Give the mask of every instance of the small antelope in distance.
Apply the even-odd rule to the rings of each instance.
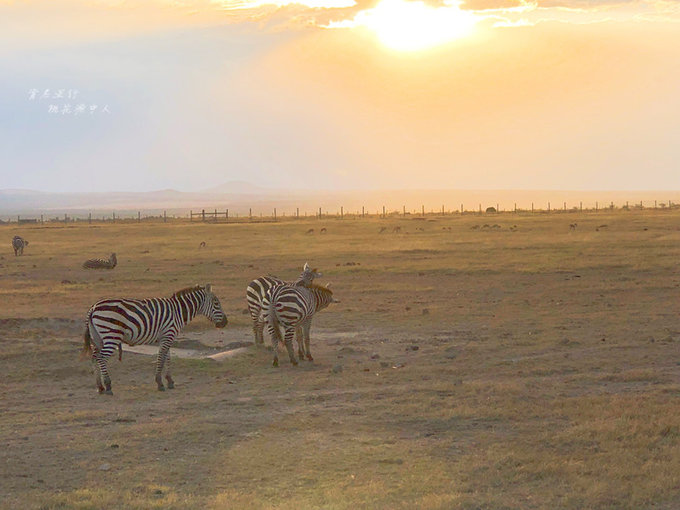
[[[307,230],[306,234],[313,234],[314,232],[314,228],[309,228],[311,229]]]
[[[400,233],[401,231],[401,227],[399,226],[397,226],[393,228],[392,232],[395,233]]]
[[[320,234],[324,234],[327,233],[327,229],[328,228],[324,227],[320,230]]]
[[[384,233],[387,229],[387,227],[381,227],[378,233],[380,234]]]
[[[577,223],[573,223],[569,225],[571,231],[572,230],[576,230],[577,227]]]

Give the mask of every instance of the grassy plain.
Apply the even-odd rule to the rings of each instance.
[[[0,227],[6,249],[0,259],[0,502],[1,508],[165,508],[273,508],[590,509],[680,508],[680,320],[678,316],[680,213],[676,211],[619,211],[593,213],[431,217],[427,219],[306,220],[257,224],[138,224]],[[84,317],[89,305],[103,297],[163,296],[194,283],[212,283],[231,321],[225,330],[216,330],[204,319],[197,319],[186,332],[212,346],[252,338],[243,294],[249,279],[268,273],[294,279],[305,260],[322,271],[341,302],[320,313],[311,332],[315,362],[271,368],[271,353],[255,346],[227,361],[173,359],[176,390],[156,392],[151,357],[126,353],[122,363],[111,359],[114,396],[98,396],[89,364],[78,359]],[[85,258],[106,256],[115,250],[120,264],[114,271],[88,272],[79,267]],[[30,241],[23,257],[13,257],[9,243],[17,232]],[[472,229],[485,224],[499,224],[501,229]]]

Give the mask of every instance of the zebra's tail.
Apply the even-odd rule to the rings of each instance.
[[[277,340],[277,345],[283,343],[280,330],[278,316],[275,309],[274,289],[274,287],[268,291],[263,303],[263,309],[262,311],[264,319],[269,327],[270,334]]]
[[[85,327],[84,338],[84,346],[81,355],[81,359],[89,359],[92,355],[92,340],[90,335],[89,326],[89,315],[88,320]]]

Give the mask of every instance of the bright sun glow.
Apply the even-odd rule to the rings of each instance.
[[[359,12],[353,20],[336,23],[331,23],[330,27],[344,27],[363,26],[375,32],[382,43],[393,49],[401,51],[416,51],[442,44],[467,35],[473,31],[477,18],[471,13],[460,9],[457,2],[446,2],[440,7],[431,7],[420,1],[394,0],[382,0],[375,8]]]

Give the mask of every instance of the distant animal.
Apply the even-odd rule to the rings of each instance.
[[[327,228],[325,227],[320,230],[320,234],[324,234],[327,233]]]
[[[401,231],[401,227],[399,226],[395,226],[392,230],[393,233],[400,233]]]
[[[255,338],[255,344],[264,344],[263,332],[265,321],[263,314],[263,301],[269,289],[276,285],[290,283],[274,276],[269,275],[261,277],[255,279],[249,283],[246,289],[246,297],[248,308],[253,324],[253,331]],[[309,264],[305,262],[302,272],[292,284],[307,286],[311,285],[314,279],[323,276],[318,270],[310,268]],[[298,344],[300,343],[302,331],[298,331]]]
[[[474,225],[470,228],[473,230],[477,230],[481,227],[478,225]]]
[[[420,231],[424,232],[424,228],[420,227],[416,227],[416,231]]]
[[[112,269],[116,267],[117,261],[116,254],[112,253],[108,259],[90,259],[84,262],[82,266],[85,269]]]
[[[577,226],[577,223],[573,223],[569,225],[570,230],[576,230]]]
[[[605,224],[601,225],[596,228],[596,231],[599,231],[601,229],[606,228],[609,226]]]
[[[490,227],[493,229],[501,229],[501,226],[497,224],[495,224]]]
[[[311,228],[305,232],[307,233],[305,234],[312,234],[314,233],[314,229],[312,228]]]
[[[292,342],[297,328],[301,328],[304,336],[304,349],[298,342],[298,354],[301,360],[305,355],[307,360],[313,361],[310,349],[310,340],[309,333],[312,319],[315,313],[325,308],[330,304],[338,301],[333,298],[333,293],[330,288],[312,284],[308,286],[284,284],[278,284],[269,289],[263,302],[264,315],[271,336],[274,353],[273,366],[278,366],[278,344],[283,342],[286,347],[290,361],[294,365],[298,364],[293,351]],[[284,330],[284,335],[282,339],[280,325]]]
[[[512,225],[510,228],[509,226],[509,230],[513,232],[518,230],[518,229],[517,225]]]
[[[203,241],[199,244],[199,248],[204,248],[206,247],[206,243],[207,242]]]
[[[204,286],[195,286],[177,291],[170,298],[128,299],[105,299],[94,304],[88,311],[84,336],[83,356],[91,356],[95,371],[96,381],[99,393],[112,394],[110,378],[107,367],[107,359],[118,347],[120,356],[122,342],[130,345],[149,344],[159,342],[159,347],[155,372],[155,379],[159,391],[165,390],[162,380],[163,368],[167,369],[165,376],[169,390],[175,387],[170,372],[170,348],[178,333],[198,314],[204,315],[220,328],[226,327],[227,318],[217,297],[212,291],[212,286],[209,284]]]
[[[379,235],[380,234],[384,233],[387,229],[387,227],[381,227],[379,231]]]
[[[25,246],[26,246],[30,243],[21,237],[17,235],[15,236],[14,236],[12,241],[12,245],[15,255],[15,256],[22,255],[23,255],[23,251]]]

